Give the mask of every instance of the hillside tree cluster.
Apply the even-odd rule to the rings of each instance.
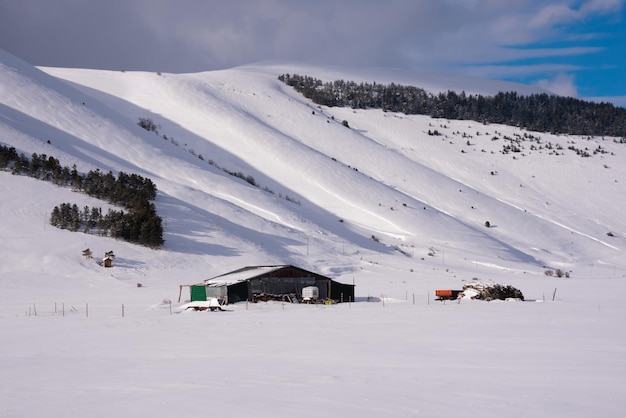
[[[54,226],[72,231],[82,231],[86,233],[97,233],[103,236],[108,236],[151,247],[157,247],[163,244],[161,223],[157,217],[154,205],[150,202],[147,206],[130,211],[116,210],[109,209],[107,213],[103,215],[102,208],[85,206],[82,210],[75,204],[63,203],[53,208],[49,222]]]
[[[164,243],[163,234],[162,219],[157,215],[156,208],[152,201],[156,198],[157,188],[151,180],[136,174],[118,173],[117,177],[111,172],[104,173],[98,169],[89,171],[86,175],[79,173],[74,165],[71,169],[61,165],[58,159],[51,156],[33,153],[30,159],[12,147],[0,146],[0,170],[10,170],[13,174],[25,175],[61,186],[69,186],[76,190],[123,208],[127,210],[110,210],[103,215],[101,208],[84,208],[80,210],[76,204],[64,203],[54,208],[51,215],[50,223],[57,227],[74,231],[82,230],[89,233],[97,232],[104,236],[109,236],[151,247],[159,247]]]
[[[494,96],[468,95],[464,92],[458,93],[451,91],[434,95],[421,88],[397,84],[383,84],[338,80],[331,82],[324,82],[313,77],[294,74],[283,74],[278,77],[281,81],[290,86],[317,104],[332,107],[336,106],[357,109],[379,109],[407,114],[428,115],[434,118],[442,118],[458,120],[471,120],[483,123],[493,123],[519,127],[534,131],[562,134],[626,137],[626,109],[607,103],[596,103],[573,98],[547,94],[534,94],[526,96],[513,92],[500,92]]]

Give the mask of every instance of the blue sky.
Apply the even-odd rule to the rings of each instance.
[[[34,65],[174,72],[188,72],[218,69],[270,59],[292,59],[325,65],[405,68],[419,71],[452,73],[515,81],[541,86],[558,94],[610,102],[626,107],[626,0],[306,0],[110,0],[103,2],[88,0],[0,0],[0,47]]]
[[[557,22],[557,15],[550,28],[553,33],[528,44],[514,45],[509,47],[523,51],[529,51],[529,57],[494,63],[491,69],[488,62],[476,67],[483,70],[486,76],[503,78],[509,80],[541,85],[560,93],[578,97],[594,98],[598,97],[615,98],[617,102],[626,105],[626,22],[626,8],[623,1],[614,2],[604,2],[607,6],[614,5],[602,11],[584,13],[579,10],[585,5],[570,10],[577,14],[567,17],[570,12],[563,10],[563,16]]]

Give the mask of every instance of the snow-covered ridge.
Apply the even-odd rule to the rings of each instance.
[[[263,63],[221,71],[181,74],[38,68],[0,51],[0,142],[25,154],[47,154],[83,172],[93,169],[133,172],[152,179],[159,189],[155,204],[164,221],[166,245],[154,250],[99,236],[55,229],[48,224],[51,208],[66,201],[89,207],[109,205],[66,188],[0,170],[0,334],[3,338],[0,416],[203,416],[216,404],[225,415],[270,417],[283,416],[404,416],[621,416],[624,406],[623,329],[626,219],[622,215],[625,173],[624,145],[607,138],[559,136],[500,126],[364,110],[318,107],[276,79],[288,71],[320,77],[412,84],[481,93],[502,89],[490,81],[430,79],[391,71],[325,69],[304,64]],[[227,312],[176,314],[179,287],[249,265],[293,264],[356,285],[356,303],[328,307],[272,304],[230,305]],[[434,289],[459,289],[474,278],[486,283],[508,283],[523,291],[526,300],[547,301],[541,304],[464,301],[445,304],[433,301]],[[97,259],[111,249],[117,254],[112,269],[98,266]],[[150,118],[159,134],[138,127],[139,118]],[[253,177],[258,188],[224,170]],[[571,275],[566,279],[549,274],[558,269]],[[81,256],[86,247],[94,253],[93,261]],[[315,407],[302,406],[314,397]]]
[[[247,70],[275,75],[290,73],[310,76],[328,82],[342,79],[347,81],[364,82],[375,82],[379,84],[388,84],[392,83],[415,86],[433,94],[450,91],[463,92],[476,95],[494,95],[500,92],[516,92],[522,95],[526,95],[546,93],[553,94],[539,87],[518,83],[499,80],[484,79],[473,77],[439,73],[418,72],[395,68],[377,68],[373,67],[357,68],[327,67],[315,66],[305,63],[289,61],[266,61],[239,67],[243,70]]]
[[[263,242],[271,261],[303,262],[300,248],[309,240],[309,251],[350,246],[362,249],[424,248],[458,239],[454,247],[479,256],[538,266],[567,266],[586,256],[586,245],[569,239],[572,233],[613,257],[617,247],[604,235],[611,230],[620,230],[618,211],[606,191],[617,191],[616,182],[623,173],[616,163],[621,146],[608,139],[571,138],[529,133],[506,126],[484,126],[474,122],[435,120],[426,117],[316,106],[276,80],[276,74],[296,70],[317,76],[347,78],[376,77],[379,82],[425,79],[424,85],[443,85],[450,80],[433,76],[373,70],[326,70],[299,64],[266,63],[198,74],[171,74],[47,68],[40,70],[3,54],[3,103],[8,116],[3,129],[13,131],[6,141],[28,155],[33,152],[46,153],[80,169],[126,170],[153,178],[162,193],[162,200],[177,202],[173,208],[161,205],[165,217],[177,219],[182,206],[208,220],[204,227],[210,231],[221,216],[237,227],[227,235],[254,247],[258,244],[254,231],[271,229],[276,237],[289,237],[290,245]],[[169,227],[166,248],[177,250],[177,236],[190,233]],[[156,134],[137,127],[139,118],[150,118],[159,126]],[[502,88],[502,83],[473,80],[479,92]],[[219,168],[249,176],[258,184],[257,188],[231,177]],[[568,149],[602,151],[593,158],[575,157]],[[583,171],[594,180],[575,181],[574,170]],[[529,227],[536,231],[527,238],[517,232]],[[579,189],[594,198],[579,201]],[[596,207],[600,201],[604,212],[599,215]],[[350,130],[340,124],[342,120],[349,121]],[[485,220],[497,226],[486,230]],[[456,80],[467,85],[472,79]]]

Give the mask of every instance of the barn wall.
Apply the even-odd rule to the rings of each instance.
[[[331,286],[331,299],[341,302],[345,302],[354,301],[355,295],[354,289],[355,287],[354,285],[344,284],[338,282],[332,281]]]
[[[295,294],[301,297],[303,288],[310,286],[316,286],[319,290],[319,300],[330,298],[336,301],[354,301],[354,285],[346,285],[333,281],[327,277],[292,266],[287,266],[281,269],[252,278],[246,281],[234,284],[228,286],[228,299],[229,303],[234,303],[251,299],[253,295],[258,295],[262,294],[275,295]],[[329,293],[329,283],[330,285],[330,296]]]
[[[227,294],[228,298],[228,303],[235,303],[248,300],[249,297],[248,282],[241,282],[228,286],[228,290]]]
[[[207,286],[206,289],[206,296],[209,297],[222,298],[227,296],[228,292],[227,286],[225,285],[221,285],[223,286]]]
[[[202,285],[193,285],[191,286],[190,287],[190,299],[192,302],[195,301],[206,301],[207,299],[206,286]]]
[[[260,277],[249,280],[250,286],[250,296],[256,294],[268,294],[272,295],[293,294],[301,294],[302,288],[313,285],[315,285],[315,279],[311,277]]]

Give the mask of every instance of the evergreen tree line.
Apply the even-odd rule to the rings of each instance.
[[[157,216],[154,204],[148,202],[147,204],[128,212],[109,209],[107,213],[103,215],[101,208],[85,206],[81,211],[76,204],[66,203],[54,207],[51,214],[50,223],[54,226],[72,231],[82,231],[86,233],[96,233],[103,236],[108,236],[152,247],[158,247],[163,244],[161,218]]]
[[[49,157],[45,154],[32,154],[31,159],[20,153],[19,155],[14,147],[7,147],[0,144],[0,169],[5,170],[9,170],[14,174],[21,174],[42,180],[50,181],[58,185],[66,185],[71,183],[72,174],[76,175],[77,173],[72,173],[68,167],[62,167],[57,159],[51,156]]]
[[[156,197],[157,188],[151,180],[138,175],[119,172],[116,178],[111,171],[104,173],[98,169],[89,171],[86,175],[79,173],[75,167],[61,166],[58,159],[42,154],[33,153],[30,159],[21,153],[17,154],[16,148],[0,145],[0,169],[50,182],[60,186],[68,186],[94,197],[125,208],[127,212],[110,210],[104,217],[99,208],[89,209],[89,215],[70,204],[62,204],[54,208],[50,223],[60,228],[76,231],[82,228],[86,233],[97,227],[100,234],[117,238],[157,248],[163,244],[163,236],[162,219],[156,214],[156,208],[152,202]]]
[[[44,154],[39,155],[33,152],[30,159],[23,154],[18,154],[15,148],[0,145],[0,169],[9,170],[14,174],[20,174],[46,181],[62,186],[70,186],[89,195],[129,209],[144,201],[150,201],[156,198],[157,188],[151,180],[136,174],[128,174],[120,171],[116,178],[111,171],[104,173],[98,169],[89,171],[86,175],[78,173],[75,165],[71,168],[61,165],[58,159]]]
[[[572,98],[546,94],[520,95],[515,92],[501,92],[493,96],[471,95],[451,91],[434,95],[418,87],[397,84],[357,83],[353,81],[338,80],[325,83],[318,79],[307,76],[283,74],[279,79],[319,105],[331,106],[348,106],[355,109],[377,108],[382,110],[410,114],[428,115],[432,117],[460,120],[472,120],[483,123],[496,123],[519,127],[534,131],[579,135],[603,135],[619,137],[626,137],[626,109],[607,103],[596,103]]]

